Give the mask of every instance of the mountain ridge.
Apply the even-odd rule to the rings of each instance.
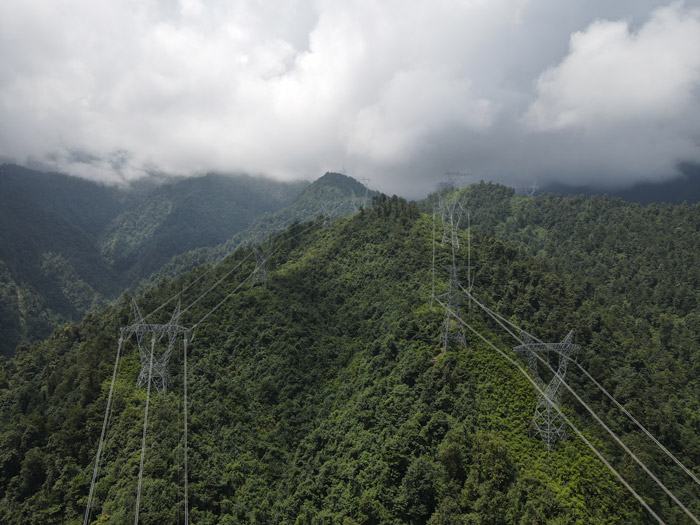
[[[102,306],[128,288],[138,288],[142,282],[161,278],[166,273],[172,277],[182,270],[182,265],[170,263],[173,258],[190,252],[220,246],[214,253],[220,258],[246,239],[239,234],[256,225],[260,228],[259,216],[269,214],[265,227],[270,234],[282,221],[304,216],[297,202],[307,188],[323,187],[332,199],[352,197],[344,190],[333,190],[339,184],[350,185],[342,176],[326,178],[315,186],[306,182],[284,183],[258,177],[211,174],[150,185],[142,183],[132,191],[104,186],[75,177],[39,172],[12,165],[2,165],[0,169],[0,276],[0,308],[4,313],[0,321],[0,354],[9,354],[21,340],[45,337],[61,322],[80,319],[90,309]],[[314,200],[324,198],[313,189],[300,201],[318,214],[323,207]],[[188,258],[198,263],[213,261],[194,254]],[[351,205],[338,213],[350,213]],[[273,214],[286,209],[286,216]],[[260,233],[247,236],[259,238]]]
[[[250,247],[241,247],[210,271],[204,266],[153,287],[136,300],[146,314],[184,290],[183,309],[197,299],[181,322],[198,326],[190,351],[190,510],[198,523],[650,523],[655,522],[573,435],[550,452],[528,435],[536,398],[529,383],[476,338],[469,336],[466,349],[452,344],[443,355],[440,334],[445,312],[430,303],[434,252],[437,294],[447,291],[451,249],[433,243],[435,222],[414,203],[378,195],[369,207],[324,229],[323,220],[294,225],[274,238],[275,256],[269,261],[267,286],[251,286],[246,279],[256,268]],[[692,268],[698,256],[690,229],[700,218],[698,207],[610,205],[610,199],[526,199],[503,187],[486,184],[460,190],[467,208],[482,207],[471,230],[476,296],[508,319],[547,340],[558,341],[573,327],[584,350],[577,358],[689,465],[698,465],[698,354],[693,345],[698,330],[681,298],[685,283],[666,286],[668,298],[651,289],[644,305],[625,297],[645,256],[653,263],[676,260]],[[66,328],[0,365],[0,462],[0,518],[12,523],[30,519],[56,523],[82,515],[114,361],[118,329],[131,322],[128,301]],[[117,374],[115,405],[93,519],[117,523],[128,520],[133,510],[144,391],[134,387],[141,366],[136,349],[129,342]],[[182,384],[182,353],[178,349],[171,364],[172,387],[166,395],[154,397],[144,478],[143,520],[168,523],[182,506],[181,425],[177,410]],[[565,394],[563,408],[668,522],[689,522]],[[601,396],[585,392],[596,411],[612,418],[623,438],[663,469],[661,476],[696,513],[700,506],[700,493],[635,434],[623,418],[613,415]],[[628,242],[651,246],[675,224],[651,219],[663,211],[686,225],[689,242],[651,253],[623,249],[634,264],[615,266],[615,280],[595,270],[596,250],[615,259]],[[464,303],[463,318],[501,348],[513,345],[496,325]],[[639,226],[637,235],[620,239],[608,220],[624,218]],[[537,226],[552,230],[551,245],[540,246]],[[573,244],[553,251],[566,231]],[[168,322],[167,308],[154,315],[152,322]],[[584,389],[583,378],[569,375],[572,386]],[[459,261],[466,258],[467,243],[460,241]],[[572,227],[588,229],[592,236],[581,238]],[[596,223],[601,207],[611,212]]]

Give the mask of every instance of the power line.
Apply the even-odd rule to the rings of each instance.
[[[246,260],[254,254],[252,250],[239,264],[228,272],[208,289],[198,297],[183,310],[182,313],[186,312],[201,300],[205,296],[217,287],[241,265]],[[267,259],[273,256],[286,241],[293,239],[308,231],[316,225],[316,221],[313,221],[310,226],[285,239],[281,242],[278,245],[267,257]],[[341,203],[333,209],[330,213],[333,213],[343,204]],[[256,264],[256,269],[251,276],[252,277],[258,269]],[[199,325],[202,320],[200,320],[195,326]]]
[[[616,398],[606,389],[576,360],[568,358],[575,364],[598,389],[602,392],[641,430],[678,466],[697,484],[700,485],[700,480],[671,452],[643,425],[622,405],[618,402]],[[509,325],[516,330],[526,334],[534,340],[544,344],[542,341],[535,336],[528,333],[513,323],[496,312],[482,305],[482,306],[490,315],[494,315]]]
[[[187,334],[185,334],[183,342],[184,362],[183,396],[184,402],[184,486],[184,503],[185,525],[189,525],[189,511],[188,488],[188,419],[187,376],[188,372],[187,363]]]
[[[604,457],[563,412],[560,407],[554,406],[554,408],[558,413],[577,435],[596,455],[603,463],[618,479],[623,485],[661,525],[665,525],[665,523],[653,510],[646,502],[631,486],[624,478]],[[457,319],[467,328],[476,335],[484,342],[510,363],[518,369],[533,386],[540,395],[545,396],[544,390],[534,381],[520,364],[496,346],[474,328],[459,317]],[[444,307],[447,308],[439,299],[435,299]]]
[[[208,317],[233,295],[244,285],[247,280],[253,278],[257,271],[257,265],[254,271],[238,284],[234,290],[228,294],[215,306],[210,310],[198,321],[194,324],[190,330],[192,332]],[[268,261],[282,246],[286,242],[301,236],[316,225],[315,221],[308,226],[308,227],[293,235],[285,239],[275,247],[275,248],[267,257]],[[214,287],[213,285],[205,294],[210,292]],[[196,302],[202,297],[199,297]],[[189,308],[193,305],[191,305],[186,308]]]
[[[434,208],[432,218],[433,218],[432,223],[432,267],[432,287],[430,300],[430,304],[431,310],[433,306],[433,302],[435,295],[435,240],[436,218],[436,212]]]
[[[248,259],[253,255],[253,252],[251,251],[236,265],[223,276],[212,285],[212,286],[199,296],[186,307],[182,310],[182,314],[186,312],[195,305],[205,296],[221,284],[225,280],[236,270]]]
[[[195,280],[191,282],[183,289],[172,296],[148,314],[144,316],[144,319],[148,319],[175,299],[183,294],[198,282],[213,271],[228,257],[245,243],[241,241],[232,252],[224,255],[207,270],[198,276]],[[283,221],[277,231],[281,231],[296,221],[305,222],[319,214],[315,212],[302,217],[292,217]],[[251,255],[250,253],[242,260],[219,281],[219,283],[244,263]],[[325,214],[331,216],[345,203],[341,202],[329,212]],[[183,312],[188,310],[194,303],[188,306]],[[366,185],[365,201],[368,189]]]
[[[622,441],[600,418],[578,394],[570,387],[566,381],[562,377],[561,383],[591,415],[625,451],[654,481],[684,512],[688,516],[697,524],[700,525],[700,520],[691,513],[685,506],[659,479],[656,475],[651,472],[648,468]],[[489,314],[490,310],[472,296],[472,300],[485,311],[503,328],[513,337],[522,344],[526,344],[522,340],[510,330],[494,315]],[[538,360],[544,364],[552,373],[556,374],[550,364],[539,355],[535,354]]]
[[[155,332],[152,333],[151,343],[150,362],[147,389],[142,437],[142,444],[141,448],[139,472],[138,478],[134,525],[138,525],[142,484],[143,470],[145,455],[147,429],[148,421],[150,398],[151,384],[153,365],[153,360],[156,337]]]
[[[91,481],[89,492],[87,505],[83,521],[83,525],[87,525],[90,519],[95,486],[101,459],[102,451],[109,419],[111,414],[111,409],[114,389],[123,341],[123,335],[120,334],[117,349],[113,371],[102,428],[95,460],[95,464]]]

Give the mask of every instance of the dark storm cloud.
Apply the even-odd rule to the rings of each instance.
[[[0,6],[0,156],[38,163],[87,177],[116,182],[136,178],[153,168],[178,174],[208,170],[261,172],[288,178],[315,178],[326,170],[346,169],[351,175],[371,178],[375,188],[414,196],[431,189],[447,170],[469,172],[477,179],[492,179],[516,185],[553,181],[618,185],[673,176],[678,161],[700,161],[700,14],[697,2],[515,0],[357,1],[205,1],[5,0]]]

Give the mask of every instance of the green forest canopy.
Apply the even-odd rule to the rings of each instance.
[[[453,346],[442,356],[439,338],[443,311],[430,305],[433,220],[414,203],[380,197],[373,208],[336,222],[332,229],[297,224],[279,235],[267,286],[244,286],[200,325],[190,351],[190,502],[192,523],[650,523],[654,521],[575,436],[548,451],[528,434],[536,398],[530,384],[486,345],[468,335],[468,348]],[[700,214],[697,206],[636,206],[605,198],[519,197],[501,186],[482,184],[461,190],[465,204],[474,211],[473,246],[476,296],[504,316],[546,340],[558,341],[572,328],[582,349],[578,360],[687,465],[700,466],[700,370],[697,278]],[[127,302],[57,330],[49,340],[23,347],[0,367],[0,522],[79,523],[85,508],[119,328],[130,322]],[[94,520],[121,524],[133,518],[145,390],[134,388],[140,365],[132,342],[121,359],[103,467],[97,486]],[[181,356],[178,351],[171,362],[172,384],[166,395],[153,395],[141,512],[141,523],[172,523],[183,516],[182,483]],[[581,377],[570,373],[570,383],[661,476],[663,480],[696,515],[700,512],[700,492]],[[668,523],[690,523],[687,517],[615,446],[567,394],[563,409]],[[190,302],[250,254],[242,248],[209,273],[206,266],[153,288],[137,300],[147,313],[203,275],[186,293]],[[194,306],[182,322],[193,322],[205,315],[255,269],[250,257],[219,286]],[[465,309],[462,316],[503,350],[515,344],[479,311]],[[445,292],[449,249],[437,247],[437,292]],[[167,322],[166,307],[155,321]]]

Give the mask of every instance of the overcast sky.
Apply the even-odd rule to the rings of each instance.
[[[519,187],[550,182],[621,185],[673,177],[678,161],[700,161],[700,0],[668,3],[643,0],[248,0],[1,0],[0,5],[0,158],[43,166],[99,180],[130,180],[152,170],[183,174],[214,170],[313,179],[330,170],[371,179],[371,187],[414,197],[432,190],[446,171],[469,173],[474,179],[495,180]]]

